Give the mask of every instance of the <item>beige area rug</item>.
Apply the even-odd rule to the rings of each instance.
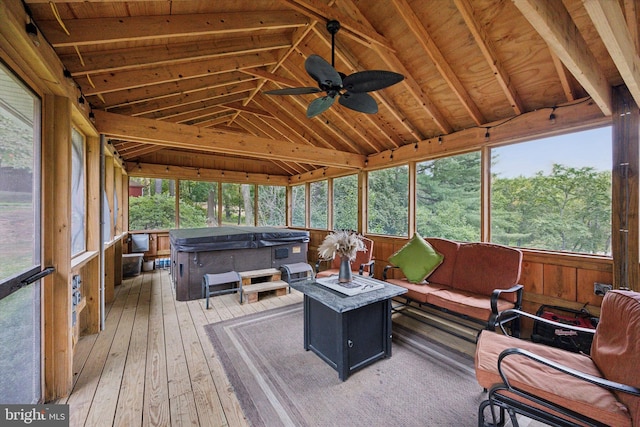
[[[303,349],[303,310],[302,303],[204,326],[223,365],[250,425],[258,426],[477,426],[477,407],[485,395],[475,379],[472,358],[430,340],[399,325],[393,324],[393,352],[391,358],[383,359],[353,374],[344,382],[339,380],[337,372],[312,352]]]

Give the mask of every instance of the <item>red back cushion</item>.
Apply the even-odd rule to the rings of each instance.
[[[614,290],[606,293],[602,303],[600,320],[591,346],[591,358],[602,373],[604,377],[609,380],[640,388],[640,293],[629,291]],[[640,425],[640,398],[624,393],[617,393],[620,400],[628,407],[634,426]]]
[[[427,282],[450,286],[452,280],[457,254],[460,244],[454,241],[440,238],[431,238],[424,238],[436,251],[444,256],[444,260],[427,278]]]
[[[520,276],[522,260],[522,252],[515,248],[489,243],[465,243],[460,246],[453,275],[452,287],[489,296],[494,289],[507,289],[518,283]],[[516,297],[515,293],[504,294],[503,298],[515,303]]]

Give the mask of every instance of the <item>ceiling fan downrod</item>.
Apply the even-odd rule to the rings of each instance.
[[[326,25],[326,27],[328,31],[331,35],[331,42],[332,40],[331,47],[332,45],[331,52],[331,64],[335,69],[335,34],[339,31],[340,27],[340,25],[339,21],[335,20],[329,20]]]

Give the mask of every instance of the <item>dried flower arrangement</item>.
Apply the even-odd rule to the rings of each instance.
[[[333,259],[337,256],[342,257],[347,257],[351,262],[355,259],[358,251],[366,251],[366,248],[362,240],[362,236],[350,230],[339,230],[331,233],[326,236],[323,242],[318,248],[318,254],[320,259],[325,260],[329,260]]]

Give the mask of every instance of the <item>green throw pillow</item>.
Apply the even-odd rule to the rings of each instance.
[[[420,283],[434,271],[444,260],[444,256],[436,251],[432,246],[417,233],[415,233],[412,239],[398,251],[388,259],[391,264],[400,268],[409,282],[416,283]]]

